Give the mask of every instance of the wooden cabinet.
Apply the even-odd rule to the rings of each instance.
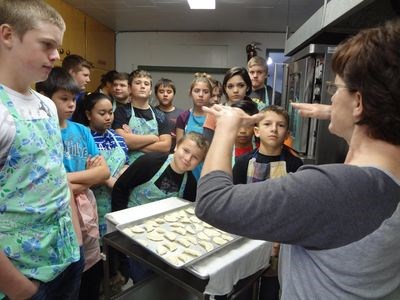
[[[85,16],[82,12],[61,0],[46,0],[46,2],[55,8],[62,16],[66,24],[66,30],[64,36],[62,45],[59,49],[60,54],[60,58],[62,61],[64,57],[70,54],[77,54],[83,57],[86,57],[86,44],[85,21]]]
[[[91,17],[86,15],[86,57],[94,66],[96,68],[104,70],[111,70],[115,68],[115,33],[107,27],[102,24]]]

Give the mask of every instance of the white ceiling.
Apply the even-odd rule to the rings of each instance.
[[[186,0],[64,0],[73,6],[93,17],[110,28],[117,32],[126,31],[228,31],[251,32],[285,32],[288,24],[290,33],[294,31],[302,24],[317,10],[323,5],[324,0],[216,0],[216,10],[190,10]]]

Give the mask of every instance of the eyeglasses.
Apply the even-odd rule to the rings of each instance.
[[[326,82],[327,89],[327,93],[331,95],[334,95],[340,87],[341,88],[347,88],[347,86],[343,84],[337,84],[333,82],[329,81]]]

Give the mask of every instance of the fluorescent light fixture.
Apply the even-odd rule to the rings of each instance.
[[[189,5],[190,9],[215,9],[215,0],[187,0]]]

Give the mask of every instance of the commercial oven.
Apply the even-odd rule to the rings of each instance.
[[[345,141],[331,134],[328,129],[329,121],[304,118],[300,117],[297,111],[291,108],[290,103],[294,102],[330,104],[330,95],[327,94],[326,87],[326,81],[334,81],[334,75],[331,69],[331,59],[336,46],[311,44],[294,55],[287,62],[287,68],[285,78],[285,83],[286,89],[283,96],[284,100],[282,104],[289,112],[290,120],[289,128],[293,139],[293,147],[301,156],[306,163],[324,164],[328,163],[343,162],[347,151],[347,145]]]

